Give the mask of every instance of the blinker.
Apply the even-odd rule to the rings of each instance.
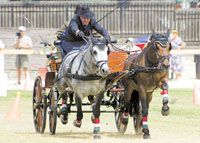
[[[163,48],[167,46],[168,42],[169,41],[155,41],[155,42],[160,44]]]

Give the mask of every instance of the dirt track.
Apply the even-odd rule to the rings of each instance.
[[[58,120],[56,135],[52,136],[49,133],[48,121],[47,124],[46,129],[44,134],[37,134],[34,129],[32,117],[31,98],[27,98],[21,97],[20,102],[20,111],[21,113],[20,120],[13,122],[9,122],[4,118],[9,108],[15,97],[4,100],[3,96],[0,99],[1,104],[0,107],[0,143],[37,143],[35,142],[42,143],[82,143],[95,142],[112,143],[128,143],[132,142],[137,143],[137,142],[160,143],[200,143],[200,118],[199,114],[200,112],[200,108],[195,106],[184,104],[191,99],[191,95],[187,96],[181,96],[178,100],[174,97],[171,99],[177,102],[171,105],[171,115],[167,117],[162,117],[160,113],[161,104],[161,100],[160,96],[155,96],[151,105],[149,113],[149,125],[151,136],[151,140],[143,140],[141,136],[135,136],[132,121],[132,119],[129,120],[129,126],[125,135],[120,135],[117,131],[114,121],[114,114],[101,114],[101,124],[102,140],[93,140],[92,136],[92,132],[93,126],[90,120],[91,114],[84,114],[84,118],[83,123],[81,128],[75,128],[72,123],[75,118],[75,114],[70,114],[69,119],[69,123],[66,125],[62,125],[59,119]]]

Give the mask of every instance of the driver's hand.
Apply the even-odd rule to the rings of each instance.
[[[84,37],[86,35],[81,31],[79,31],[78,34],[79,37]]]
[[[110,36],[104,36],[105,42],[108,44],[110,44]]]

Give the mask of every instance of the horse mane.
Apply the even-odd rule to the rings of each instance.
[[[133,59],[131,62],[132,63],[131,67],[143,67],[147,66],[146,63],[146,59],[147,61],[146,57],[148,52],[152,47],[153,49],[152,45],[153,46],[152,44],[154,43],[150,42],[149,42],[145,48],[143,49],[141,53],[138,54],[140,55],[138,55],[134,58]]]

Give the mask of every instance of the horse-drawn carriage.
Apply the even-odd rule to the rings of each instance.
[[[92,43],[92,47],[84,49],[80,52],[75,51],[68,55],[69,56],[62,61],[58,60],[53,52],[47,53],[49,70],[46,74],[44,83],[39,75],[35,80],[33,92],[33,116],[36,132],[43,133],[45,129],[47,113],[49,117],[49,128],[51,134],[55,134],[56,131],[57,117],[61,117],[61,106],[60,99],[66,97],[68,98],[67,103],[67,112],[70,113],[77,112],[77,118],[74,122],[75,127],[80,127],[82,116],[82,105],[91,105],[93,110],[92,122],[94,123],[94,137],[99,137],[99,128],[97,125],[99,124],[100,106],[99,104],[113,107],[115,116],[115,120],[116,126],[119,132],[124,133],[126,130],[128,123],[128,117],[130,115],[133,119],[134,126],[136,133],[140,133],[142,128],[143,128],[144,138],[149,138],[149,132],[144,130],[144,129],[148,129],[147,122],[144,118],[144,109],[148,111],[148,107],[144,106],[143,100],[140,103],[139,89],[136,90],[131,88],[133,96],[132,95],[129,101],[129,106],[126,105],[127,101],[125,96],[129,89],[126,82],[122,81],[124,77],[128,77],[133,80],[134,75],[141,72],[147,73],[152,70],[162,72],[161,68],[154,65],[151,67],[146,67],[140,63],[133,69],[128,68],[133,61],[132,60],[133,56],[129,56],[130,52],[122,50],[114,51],[109,52],[109,57],[102,58],[102,52],[99,62],[96,55],[102,51],[106,56],[108,52],[106,48],[104,52],[102,49],[102,44],[98,40],[96,44]],[[89,67],[91,63],[86,63],[89,62],[83,59],[87,57],[88,58],[96,60],[94,69],[91,71],[98,71],[98,73],[89,74],[89,77],[83,76],[76,73],[81,70],[82,65]],[[88,98],[88,103],[81,103],[86,92],[82,93],[86,89],[82,87],[88,84],[91,85],[91,92],[96,91],[91,95],[95,95],[97,91],[96,99]],[[164,65],[164,61],[169,57],[165,54],[164,56],[160,52],[158,47],[158,50],[154,49],[157,55],[155,55],[158,59],[159,64]],[[76,105],[77,105],[77,111],[72,111],[70,107]],[[160,49],[163,49],[160,41],[155,39],[151,41],[161,44]],[[74,62],[76,60],[80,59],[80,63],[76,66]],[[47,49],[51,48],[51,44],[44,44]],[[158,85],[155,85],[153,90],[149,88],[148,94],[154,90]],[[102,87],[92,87],[94,84],[104,86]],[[110,73],[107,72],[107,62],[108,62]],[[78,93],[83,95],[83,97],[79,99]],[[75,66],[77,70],[73,71],[73,63]],[[81,87],[80,91],[73,91],[77,89]],[[72,86],[78,83],[79,87],[75,86]],[[62,83],[67,79],[67,83]],[[165,89],[162,90],[167,94]],[[63,86],[67,84],[71,86]],[[63,88],[65,92],[61,92]],[[127,117],[123,114],[128,114]],[[101,46],[100,50],[97,48]],[[164,102],[167,104],[168,100]],[[80,106],[76,103],[82,104]],[[72,71],[70,72],[65,73],[67,71]],[[138,55],[144,55],[143,53]],[[92,83],[88,83],[91,81],[92,79]],[[89,96],[88,92],[86,96]],[[145,118],[147,116],[145,112]],[[101,90],[97,88],[102,88]]]

